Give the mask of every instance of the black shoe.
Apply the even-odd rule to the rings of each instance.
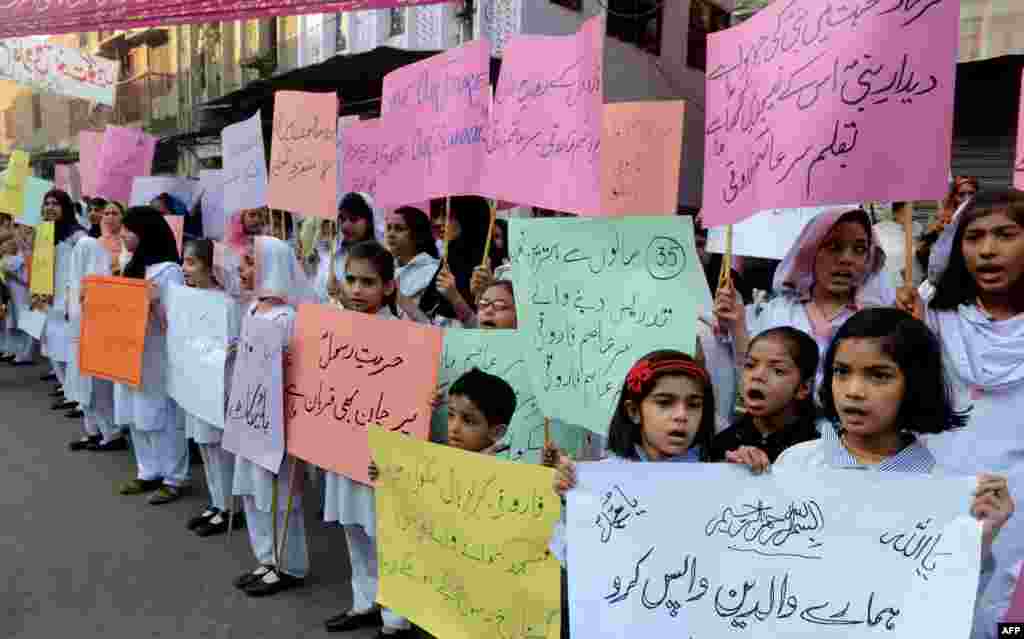
[[[306,580],[273,569],[257,580],[244,588],[244,592],[251,597],[262,597],[271,596],[284,591],[303,586]]]
[[[187,530],[194,530],[211,518],[218,514],[219,510],[211,505],[206,507],[203,512],[187,521]]]
[[[224,511],[217,514],[201,523],[195,530],[197,536],[205,538],[206,537],[222,534],[227,532],[229,528],[229,523],[230,511]]]
[[[34,366],[36,362],[29,360],[27,361],[13,361],[9,364],[14,367],[30,366]]]
[[[8,355],[7,355],[0,357],[0,362],[5,363],[9,363],[7,364],[13,363],[16,358],[16,356],[12,354]]]
[[[250,585],[258,581],[268,572],[274,568],[270,566],[263,565],[255,571],[249,571],[235,578],[232,583],[234,587],[243,590]]]
[[[79,408],[75,408],[65,414],[65,417],[71,419],[78,419],[83,417],[84,415],[83,411]]]
[[[54,373],[50,373],[44,375],[40,377],[40,381],[46,382],[49,381],[56,381],[57,377]]]
[[[342,632],[346,632],[365,627],[378,627],[383,625],[380,609],[360,614],[352,615],[350,610],[330,618],[325,621],[325,628],[328,633]]]
[[[73,408],[77,407],[77,403],[69,400],[59,401],[52,405],[51,409],[55,411],[65,410],[69,410]]]
[[[123,451],[128,449],[128,444],[127,439],[123,437],[120,437],[109,442],[104,443],[100,440],[88,447],[88,450],[96,452],[100,452]]]
[[[69,449],[72,451],[88,450],[90,445],[97,444],[101,441],[101,436],[90,436],[83,439],[74,441],[69,444]]]
[[[233,530],[239,530],[246,527],[246,519],[244,511],[233,513],[233,520],[228,519],[231,521]]]

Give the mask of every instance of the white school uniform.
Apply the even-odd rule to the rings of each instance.
[[[70,344],[64,393],[70,400],[78,402],[84,414],[83,426],[87,436],[101,436],[103,442],[108,443],[122,436],[121,430],[114,425],[113,384],[107,380],[97,379],[81,374],[79,361],[80,337],[82,310],[80,300],[83,278],[92,275],[104,276],[110,275],[112,258],[101,242],[91,237],[84,237],[77,243],[72,253],[69,277],[69,290],[68,307]]]
[[[234,475],[235,455],[221,447],[223,428],[208,422],[182,409],[185,421],[186,438],[196,442],[203,460],[207,484],[211,499],[211,505],[222,511],[232,510],[230,502]],[[222,291],[212,291],[221,295],[228,310],[228,334],[229,342],[235,341],[239,335],[242,310],[235,298]],[[229,354],[225,366],[225,396],[230,397],[230,380],[232,376],[234,356]]]
[[[167,349],[166,338],[159,316],[160,310],[149,314],[145,340],[142,370],[142,383],[138,388],[117,384],[115,390],[116,423],[130,425],[138,469],[138,480],[163,479],[164,483],[173,486],[183,486],[189,480],[189,459],[183,414],[168,393],[166,386]],[[180,266],[172,262],[165,262],[145,267],[145,280],[158,288],[160,300],[164,300],[171,284],[184,285],[184,277]],[[159,303],[152,308],[159,309]]]
[[[350,555],[351,581],[353,596],[352,613],[357,614],[371,610],[375,607],[379,581],[378,571],[375,498],[373,487],[355,481],[345,476],[325,470],[325,499],[324,522],[337,522],[344,527]],[[409,621],[383,607],[381,611],[384,627],[397,630],[411,627]],[[390,308],[384,307],[378,311],[377,316],[384,319],[396,319]]]
[[[1008,476],[1010,493],[1020,505],[1024,499],[1024,431],[1021,427],[1021,416],[1024,411],[1024,314],[1002,321],[993,320],[977,305],[962,305],[955,311],[926,310],[925,320],[941,341],[946,369],[957,410],[969,412],[967,427],[925,438],[926,442],[941,467],[957,474],[973,475],[984,472]],[[1024,558],[1024,518],[1019,512],[1011,518],[992,546],[998,571],[1005,571]],[[994,579],[982,594],[974,637],[995,637],[1000,601],[1008,598],[1005,580]]]
[[[88,235],[83,231],[77,230],[55,246],[54,281],[54,292],[53,303],[48,312],[42,340],[44,353],[51,361],[61,384],[65,383],[65,374],[70,346],[70,333],[68,323],[64,317],[67,310],[67,289],[69,282],[71,254],[78,241]]]
[[[7,274],[7,282],[11,297],[11,307],[9,311],[15,321],[15,327],[22,313],[28,313],[30,301],[30,293],[28,287],[20,282],[27,282],[27,273],[28,269],[23,255],[19,254],[3,258],[2,267]],[[33,360],[34,341],[31,336],[20,329],[16,328],[9,333],[8,344],[8,350],[15,355],[15,362],[25,362]]]
[[[283,534],[289,495],[293,495],[293,505],[288,522],[288,537],[280,558],[284,562],[277,569],[295,577],[306,577],[309,564],[305,525],[302,508],[302,498],[305,476],[302,463],[287,454],[277,476],[241,457],[236,458],[232,493],[242,496],[251,545],[256,559],[262,565],[274,565],[273,549],[275,544],[273,533],[275,517],[279,534]],[[258,268],[253,294],[256,299],[274,297],[287,300],[289,304],[279,305],[266,312],[257,312],[258,301],[252,301],[243,316],[241,333],[244,340],[248,318],[253,317],[276,322],[284,328],[285,348],[291,340],[296,316],[294,305],[314,300],[314,294],[292,249],[286,242],[267,236],[257,236],[254,241],[253,248]],[[276,481],[278,495],[277,512],[273,514],[273,493]]]
[[[438,268],[440,261],[426,253],[420,253],[403,266],[398,264],[397,259],[395,265],[395,277],[398,282],[399,291],[405,297],[418,302],[421,294],[431,282]]]

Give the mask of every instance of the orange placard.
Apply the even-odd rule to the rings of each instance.
[[[425,440],[430,432],[431,400],[435,389],[438,360],[442,346],[442,331],[436,328],[346,311],[323,305],[302,305],[299,309],[295,332],[285,370],[285,413],[287,450],[289,454],[363,483],[369,483],[367,468],[370,457],[367,429],[375,425]]]
[[[91,276],[83,279],[84,302],[80,337],[80,371],[85,375],[138,387],[142,382],[142,364],[149,310],[148,284],[145,280],[132,278]]]

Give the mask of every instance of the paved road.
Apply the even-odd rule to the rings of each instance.
[[[0,363],[0,637],[24,639],[178,639],[282,639],[337,636],[362,639],[373,634],[326,635],[321,621],[349,606],[348,563],[343,531],[315,521],[316,512],[307,513],[312,574],[305,587],[262,599],[252,599],[231,587],[232,578],[255,565],[245,531],[236,531],[228,541],[224,536],[201,539],[184,529],[185,521],[208,502],[201,466],[193,466],[193,495],[168,506],[149,506],[143,497],[118,497],[115,486],[135,476],[133,453],[70,453],[66,443],[80,435],[80,422],[49,410],[51,385],[38,381],[43,368],[13,368]],[[310,492],[309,504],[319,500]]]

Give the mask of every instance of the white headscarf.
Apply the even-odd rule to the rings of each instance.
[[[71,256],[69,277],[70,295],[68,306],[69,317],[73,322],[80,318],[81,312],[80,296],[82,289],[82,278],[89,276],[107,276],[111,275],[112,257],[100,240],[90,237],[84,237],[77,242]]]
[[[830,210],[818,215],[807,224],[776,270],[773,282],[773,289],[776,294],[802,298],[809,297],[814,283],[816,258],[821,246],[839,219],[845,214],[856,209],[839,208]],[[872,229],[869,236],[869,250],[867,267],[861,280],[856,283],[855,303],[861,306],[892,305],[895,299],[895,291],[887,281],[883,271],[886,257],[878,237]]]
[[[315,295],[291,246],[286,242],[270,236],[256,236],[254,243],[254,255],[256,267],[254,286],[255,297],[278,297],[290,304],[296,305],[315,301]]]
[[[384,214],[382,209],[378,208],[372,196],[364,192],[356,192],[365,202],[371,211],[372,218],[373,239],[380,243],[384,241],[386,223]],[[330,259],[329,255],[324,255],[320,260],[314,286],[316,291],[322,298],[326,298],[329,275],[329,268]],[[340,280],[342,276],[347,255],[347,248],[342,245],[342,236],[339,230],[335,238],[335,249],[334,268],[336,277]]]

